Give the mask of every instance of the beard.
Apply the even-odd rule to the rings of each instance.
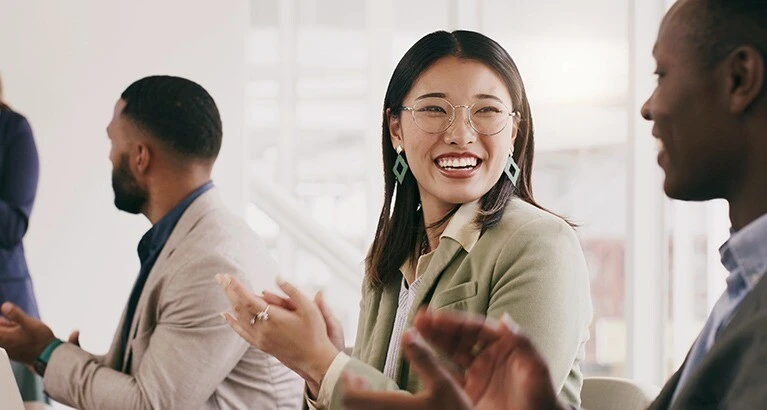
[[[117,209],[133,214],[137,214],[142,211],[147,201],[148,196],[146,191],[141,188],[128,167],[128,154],[121,155],[119,166],[112,171],[112,187],[115,195],[114,202]]]

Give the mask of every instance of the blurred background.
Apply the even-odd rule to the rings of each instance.
[[[266,241],[286,277],[310,292],[323,289],[345,326],[348,342],[353,342],[364,256],[371,243],[383,195],[380,134],[382,101],[391,72],[406,50],[423,35],[436,30],[470,29],[484,33],[502,44],[517,62],[526,85],[534,117],[536,150],[533,184],[537,202],[579,224],[578,233],[589,265],[595,312],[584,371],[587,376],[603,375],[629,377],[658,385],[680,364],[725,284],[717,249],[728,236],[727,205],[719,202],[691,204],[665,200],[650,125],[639,117],[639,108],[654,88],[652,49],[658,25],[671,0],[539,0],[431,0],[427,2],[396,0],[229,0],[225,2],[137,0],[129,3],[77,0],[66,2],[0,0],[0,68],[8,102],[31,121],[41,158],[41,180],[26,246],[42,316],[62,338],[78,327],[84,347],[95,352],[106,351],[139,268],[135,246],[148,225],[144,218],[117,212],[112,203],[106,127],[119,94],[132,81],[149,74],[175,74],[193,79],[208,89],[219,105],[224,123],[224,145],[213,176],[230,207],[243,216]]]

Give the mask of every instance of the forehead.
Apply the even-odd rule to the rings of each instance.
[[[664,16],[659,29],[657,41],[653,49],[653,55],[657,58],[671,59],[679,61],[689,61],[694,53],[692,41],[692,32],[690,24],[693,20],[694,6],[689,1],[681,0],[672,6],[668,13]]]
[[[425,70],[421,74],[413,84],[405,100],[412,100],[423,94],[432,93],[444,93],[448,99],[455,99],[454,103],[459,104],[465,103],[473,96],[480,94],[494,95],[510,105],[511,99],[507,86],[498,74],[488,66],[481,62],[475,60],[465,59],[449,56],[438,60]]]
[[[112,118],[111,119],[111,123],[114,123],[121,118],[121,115],[122,111],[126,104],[124,100],[120,99],[118,99],[113,108]]]
[[[122,116],[122,112],[126,104],[124,100],[120,99],[114,105],[112,117],[107,127],[107,132],[112,136],[119,137],[126,133],[126,132],[130,132],[130,123]]]

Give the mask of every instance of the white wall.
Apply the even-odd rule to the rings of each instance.
[[[0,0],[0,67],[9,103],[28,117],[35,133],[41,161],[41,176],[37,199],[25,244],[43,318],[60,338],[66,338],[72,329],[82,329],[81,341],[86,349],[99,353],[106,351],[139,268],[136,247],[141,236],[150,226],[143,216],[128,215],[114,209],[110,178],[109,147],[105,129],[119,94],[133,81],[150,74],[172,74],[190,78],[205,87],[217,101],[224,122],[224,144],[213,177],[231,208],[244,215],[246,201],[247,147],[244,129],[245,44],[250,9],[246,0],[209,1],[169,0],[160,1],[136,0],[123,2],[91,0],[55,1],[33,0]]]

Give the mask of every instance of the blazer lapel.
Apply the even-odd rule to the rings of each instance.
[[[687,358],[683,363],[665,384],[655,400],[651,404],[648,408],[648,410],[654,410],[667,409],[671,406],[671,401],[678,385],[682,370],[686,364]]]
[[[385,364],[390,341],[390,337],[393,331],[394,322],[399,300],[399,292],[401,284],[401,281],[392,281],[383,289],[376,317],[376,330],[373,335],[370,345],[369,358],[369,363],[376,368],[383,369]]]
[[[457,241],[447,237],[442,239],[426,270],[422,276],[410,310],[407,321],[408,325],[412,323],[415,315],[421,307],[429,301],[439,279],[447,266],[455,259],[462,247]],[[401,388],[406,388],[406,385],[412,381],[409,376],[410,372],[409,365],[400,354],[400,358],[396,365],[395,374],[395,380]],[[386,352],[384,352],[384,360],[379,368],[383,368]],[[391,335],[391,329],[387,334]]]
[[[762,277],[752,290],[743,300],[737,310],[737,311],[730,321],[717,337],[718,341],[730,333],[731,329],[737,329],[742,322],[754,317],[755,313],[759,312],[763,306],[767,305],[767,274],[764,274]]]
[[[215,187],[201,195],[193,202],[189,206],[179,220],[167,241],[150,272],[136,307],[129,335],[129,340],[133,339],[137,335],[141,316],[146,306],[149,292],[161,278],[161,272],[167,271],[165,267],[177,247],[181,244],[188,234],[206,213],[224,206]],[[131,346],[129,341],[125,350],[122,354],[122,361],[121,370],[126,374],[131,364]],[[125,311],[121,320],[121,326],[117,329],[122,329],[122,323],[125,319]]]
[[[104,364],[109,367],[115,370],[122,371],[124,362],[123,360],[124,356],[121,345],[121,329],[123,329],[127,311],[127,306],[123,310],[119,323],[110,348],[104,358]]]
[[[420,280],[421,282],[419,286],[408,317],[408,323],[412,323],[415,315],[421,306],[427,302],[444,270],[454,259],[462,248],[458,242],[448,237],[442,239],[423,276]]]
[[[717,343],[726,338],[734,329],[738,329],[741,323],[751,318],[767,304],[767,282],[764,275],[741,303],[733,317],[717,336],[716,341],[710,350],[714,350],[717,346]],[[678,386],[679,379],[687,360],[685,358],[685,362],[669,380],[662,390],[658,397],[649,408],[651,409],[665,409],[670,407],[672,398]],[[696,388],[695,385],[696,375],[692,373],[682,389]],[[706,368],[705,363],[713,359],[707,354],[702,360],[696,372]]]

